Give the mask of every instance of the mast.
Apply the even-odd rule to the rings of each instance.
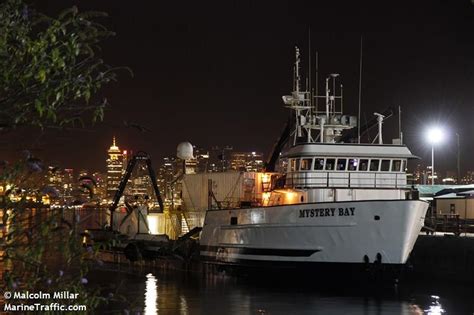
[[[399,116],[398,114],[399,120],[399,131],[400,145],[403,144],[403,134],[401,124],[401,106],[398,106],[399,112]]]
[[[383,121],[385,117],[384,115],[380,114],[381,113],[374,112],[374,115],[377,116],[378,128],[378,134],[376,138],[378,138],[378,142],[379,144],[383,144],[383,140],[382,129]]]
[[[315,82],[315,96],[314,94],[315,100],[315,115],[319,109],[318,106],[318,97],[319,93],[318,88],[319,83],[318,80],[318,51],[316,51],[315,62],[315,75],[316,73]]]
[[[314,96],[311,92],[311,86],[309,82],[310,78],[307,79],[307,85],[306,90],[302,91],[300,84],[300,50],[295,46],[295,54],[294,75],[293,90],[291,94],[282,97],[284,104],[294,112],[295,116],[294,120],[295,124],[294,130],[291,134],[293,137],[293,146],[298,142],[315,143],[316,141],[321,142],[336,143],[340,139],[343,130],[354,128],[356,124],[356,120],[354,116],[349,116],[343,115],[343,85],[336,85],[339,74],[333,73],[326,78],[326,87],[324,95],[318,95],[318,56],[316,53],[316,92]],[[326,103],[324,111],[319,111],[318,105],[318,98],[324,98]],[[340,87],[340,91],[336,91],[338,86]],[[312,97],[316,98],[313,103]]]
[[[360,44],[360,56],[359,75],[359,89],[358,108],[358,119],[357,123],[358,127],[358,142],[360,145],[360,128],[361,106],[361,92],[362,72],[362,62],[363,54],[362,56],[363,50],[363,38],[361,35]]]
[[[311,82],[311,41],[311,31],[309,27],[308,34],[308,75],[309,79],[307,91],[309,92],[309,104],[311,107],[312,103]]]

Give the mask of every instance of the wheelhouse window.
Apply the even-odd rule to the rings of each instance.
[[[310,158],[303,158],[305,159],[301,159],[301,161],[300,170],[304,171],[307,170],[311,170],[312,163],[312,159]]]
[[[337,170],[340,171],[344,171],[346,170],[347,160],[348,159],[338,159],[337,162]]]
[[[390,160],[384,160],[386,159],[382,160],[381,165],[381,169],[379,170],[386,172],[390,171]]]
[[[406,167],[407,161],[406,160],[402,160],[402,170],[400,171],[405,172],[406,171]]]
[[[371,159],[370,161],[370,165],[369,170],[372,171],[378,171],[379,169],[379,162],[381,162],[377,159]]]
[[[328,158],[327,160],[326,158],[326,165],[325,170],[334,170],[335,166],[335,159]]]
[[[296,161],[295,159],[291,159],[290,162],[290,171],[292,171],[292,172],[296,170]]]
[[[348,162],[348,171],[356,171],[357,169],[358,163],[358,159],[349,159]]]
[[[300,159],[295,159],[296,165],[295,164],[295,169],[296,171],[300,169]]]
[[[359,171],[366,171],[368,170],[369,160],[367,159],[361,159],[360,162],[359,167]]]
[[[393,160],[392,163],[391,171],[394,172],[400,172],[401,164],[401,160]]]
[[[315,158],[314,165],[314,170],[323,170],[324,168],[324,158]]]

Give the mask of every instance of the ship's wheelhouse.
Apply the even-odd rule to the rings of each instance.
[[[407,159],[414,158],[405,146],[373,146],[339,145],[303,145],[302,148],[292,150],[287,154],[288,160],[285,187],[290,188],[309,188],[328,187],[361,188],[406,188],[407,184],[406,171]]]

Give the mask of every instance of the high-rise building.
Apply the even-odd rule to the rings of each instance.
[[[231,169],[239,171],[248,172],[258,172],[263,170],[264,166],[263,158],[263,154],[259,152],[232,152],[230,160]]]
[[[233,147],[229,146],[222,147],[216,146],[211,149],[208,165],[208,172],[225,172],[231,168],[230,162],[231,158],[231,154],[233,150]]]
[[[171,186],[179,171],[179,165],[181,165],[181,169],[183,165],[179,163],[177,158],[172,157],[164,157],[163,162],[159,170],[158,175],[158,179],[157,179],[160,191],[166,199],[171,199],[173,194],[174,194],[174,190]]]
[[[106,196],[107,191],[106,190],[106,180],[107,176],[105,174],[98,172],[94,172],[93,175],[93,177],[96,181],[96,194],[98,198],[98,199],[102,201]]]
[[[209,159],[210,155],[208,150],[205,150],[201,148],[197,148],[195,145],[193,148],[193,152],[194,158],[186,161],[185,166],[186,174],[205,173],[210,171],[209,166]],[[178,162],[178,164],[183,162],[181,161],[182,162]]]
[[[146,197],[151,198],[155,198],[152,185],[147,165],[142,164],[138,163],[135,168],[131,175],[131,178],[129,184],[131,184],[129,189],[127,193],[135,198],[139,197],[144,198]]]
[[[124,155],[116,144],[116,140],[113,136],[113,143],[107,152],[108,154],[108,159],[106,160],[107,166],[107,198],[111,200],[114,196],[116,191],[117,190],[124,172],[124,167],[126,167],[124,161]]]
[[[72,197],[72,190],[73,192],[75,182],[74,177],[74,170],[70,168],[66,168],[65,170],[64,168],[63,185],[63,196],[65,201],[70,201]]]

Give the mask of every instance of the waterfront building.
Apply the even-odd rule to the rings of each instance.
[[[438,216],[448,215],[449,216],[459,216],[460,219],[474,219],[474,185],[467,186],[456,186],[459,188],[448,188],[438,192],[434,198],[436,202],[435,203],[436,212]]]
[[[434,174],[432,174],[432,166],[427,166],[424,174],[426,174],[428,179],[426,183],[430,183],[439,184],[440,180],[439,176],[437,171],[435,170]],[[434,176],[434,180],[433,182],[433,178]],[[423,184],[425,184],[424,182]]]
[[[444,185],[455,185],[456,183],[456,179],[453,177],[446,177],[441,180],[443,186]]]
[[[470,171],[472,170],[468,171],[467,171],[465,175],[462,177],[461,182],[463,184],[470,184],[474,183],[474,171]]]

